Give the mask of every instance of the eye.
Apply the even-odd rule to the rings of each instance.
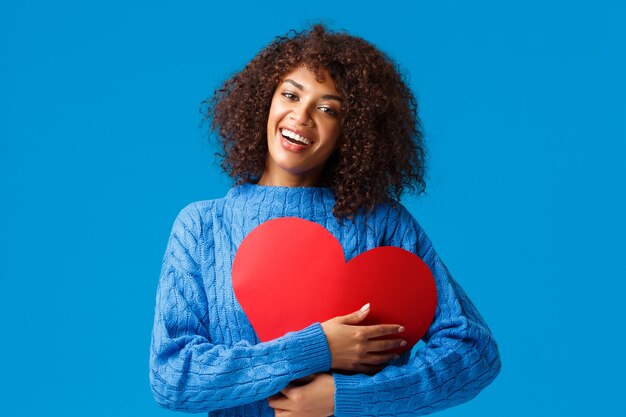
[[[319,107],[320,110],[325,113],[331,115],[335,117],[338,115],[338,112],[334,109],[330,107]]]
[[[296,100],[298,97],[294,94],[290,92],[284,92],[280,94],[290,100]]]

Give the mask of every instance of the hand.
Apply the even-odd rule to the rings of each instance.
[[[280,393],[269,398],[269,406],[274,409],[276,417],[326,417],[334,414],[334,401],[335,387],[333,375],[328,374],[316,374],[312,376],[311,382],[304,385],[298,386],[291,384],[284,389]]]
[[[370,311],[368,303],[363,308],[348,315],[336,317],[321,324],[323,330],[327,338],[332,360],[331,367],[333,369],[373,374],[381,370],[389,360],[396,358],[397,354],[388,352],[384,353],[378,353],[406,345],[406,341],[399,339],[371,340],[375,338],[404,331],[403,327],[399,325],[386,325],[356,326],[359,322],[363,321]]]

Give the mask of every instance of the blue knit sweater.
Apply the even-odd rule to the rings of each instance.
[[[360,215],[354,223],[346,219],[342,226],[332,214],[334,197],[331,189],[310,187],[280,187],[246,184],[232,187],[224,198],[193,203],[184,208],[175,220],[164,258],[158,287],[150,356],[150,381],[155,400],[165,408],[189,412],[209,412],[209,416],[274,416],[266,399],[281,390],[291,381],[314,373],[330,371],[331,358],[327,342],[319,322],[269,342],[260,342],[234,295],[231,283],[231,268],[235,253],[245,236],[258,225],[273,218],[288,216],[298,217],[319,223],[331,232],[341,243],[348,261],[357,255],[377,246],[397,246],[413,252],[422,258],[434,274],[438,291],[438,305],[433,323],[424,338],[425,346],[403,355],[374,376],[333,374],[336,386],[335,416],[402,416],[427,414],[470,400],[495,378],[501,367],[497,346],[486,324],[468,297],[446,269],[420,225],[403,206],[379,205],[365,223]]]

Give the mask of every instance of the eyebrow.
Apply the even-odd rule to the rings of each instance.
[[[291,79],[286,79],[282,82],[287,83],[289,83],[293,85],[297,88],[302,91],[305,89],[302,85]],[[334,95],[327,95],[329,94],[321,96],[323,99],[327,99],[339,101],[340,103],[344,101],[341,97]]]

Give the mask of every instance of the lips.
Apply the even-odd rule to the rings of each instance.
[[[292,154],[301,154],[307,152],[310,147],[314,145],[314,141],[310,139],[310,134],[304,135],[302,131],[299,131],[290,127],[280,126],[277,130],[276,135],[276,139],[279,142],[282,149]],[[300,142],[297,140],[308,141],[309,143],[307,144]],[[283,134],[284,131],[287,134]]]
[[[307,146],[313,143],[309,135],[299,130],[288,127],[283,126],[278,129],[280,134],[287,140],[293,143]]]
[[[304,147],[308,146],[308,144],[301,142],[298,141],[282,134],[283,138],[289,142],[295,144],[295,145],[304,146]]]
[[[311,145],[306,145],[293,142],[289,140],[285,137],[278,131],[276,138],[279,142],[281,147],[286,151],[290,153],[301,153],[306,151]]]

